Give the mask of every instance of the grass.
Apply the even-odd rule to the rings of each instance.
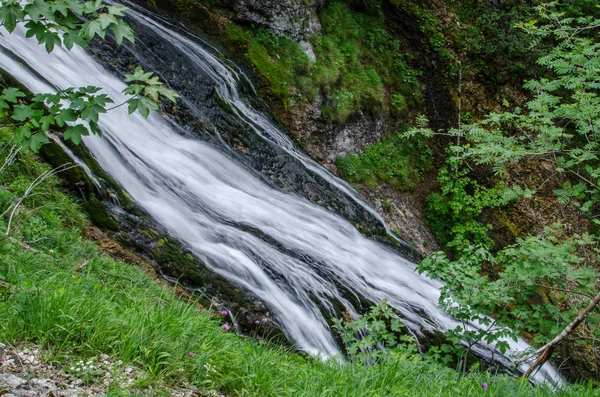
[[[360,184],[372,189],[383,183],[388,184],[400,191],[409,191],[415,188],[418,183],[422,181],[424,173],[431,169],[432,152],[423,141],[415,140],[406,140],[398,134],[393,134],[379,142],[365,146],[362,153],[352,153],[336,159],[336,164],[343,178],[355,184]]]
[[[368,13],[352,10],[346,3],[332,2],[321,11],[320,18],[323,30],[321,34],[310,38],[317,58],[313,63],[302,50],[298,43],[286,37],[279,37],[267,30],[241,27],[232,23],[227,26],[227,35],[229,39],[242,44],[247,48],[246,57],[267,81],[272,95],[283,100],[286,106],[308,100],[313,102],[320,92],[323,96],[322,115],[325,120],[341,124],[359,112],[379,113],[387,107],[391,113],[403,113],[409,106],[421,103],[419,75],[410,65],[410,56],[404,53],[399,42],[392,39],[385,29],[383,15],[379,11]]]
[[[61,190],[57,178],[50,178],[40,185],[33,196],[25,200],[17,216],[10,240],[0,233],[0,279],[5,287],[0,286],[0,341],[14,344],[35,343],[42,346],[47,358],[59,366],[105,353],[139,369],[143,375],[129,390],[121,390],[115,385],[108,386],[111,396],[148,395],[146,388],[161,382],[172,385],[194,385],[205,391],[215,390],[233,396],[478,396],[552,396],[553,392],[545,388],[533,388],[523,381],[484,373],[473,373],[463,376],[452,370],[421,359],[396,353],[387,363],[369,367],[332,361],[324,362],[286,351],[280,347],[240,337],[221,328],[221,319],[194,303],[180,300],[171,288],[158,283],[139,268],[110,258],[102,254],[93,242],[83,240],[80,235],[86,220],[77,203]],[[29,153],[21,153],[14,164],[0,175],[3,208],[20,195],[31,180],[48,168]],[[555,394],[561,396],[600,396],[590,387],[574,386]],[[26,242],[36,250],[24,249],[16,240]],[[6,227],[6,217],[1,217],[0,227]],[[9,134],[5,129],[0,135],[6,140]],[[484,382],[490,384],[487,390],[481,389]]]

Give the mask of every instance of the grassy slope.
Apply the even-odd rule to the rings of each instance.
[[[162,382],[169,384],[193,384],[204,390],[218,390],[229,395],[266,396],[447,396],[470,395],[510,396],[552,395],[547,389],[533,389],[524,382],[502,376],[491,378],[489,374],[470,374],[464,377],[453,371],[418,359],[398,356],[386,364],[369,368],[351,364],[326,363],[287,352],[275,346],[266,346],[222,330],[219,318],[193,304],[179,300],[171,289],[162,286],[141,270],[103,255],[94,244],[80,237],[85,218],[78,206],[67,194],[61,191],[55,178],[51,178],[40,186],[19,211],[11,236],[15,239],[27,242],[39,252],[24,248],[18,243],[0,234],[0,315],[0,341],[16,344],[31,341],[45,348],[47,359],[64,366],[75,357],[85,359],[105,353],[139,368],[146,376],[133,387],[138,389]],[[0,204],[4,210],[14,197],[19,197],[30,181],[48,168],[29,154],[19,154],[16,163],[0,175]],[[578,386],[558,393],[565,396],[583,396],[600,395]],[[127,395],[133,391],[122,391],[112,384],[110,395]],[[0,219],[1,231],[6,227],[6,216]],[[483,381],[491,385],[486,391],[481,388]],[[4,130],[1,137],[6,140],[8,133]],[[6,155],[6,149],[0,158],[0,164]]]

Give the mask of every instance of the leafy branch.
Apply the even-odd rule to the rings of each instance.
[[[107,109],[114,101],[105,94],[99,93],[101,89],[93,86],[69,88],[52,93],[38,94],[30,98],[23,91],[11,87],[4,89],[0,97],[0,119],[15,121],[1,125],[15,127],[15,141],[23,147],[36,151],[50,139],[45,135],[52,129],[64,129],[64,138],[78,144],[82,137],[92,133],[100,135],[99,116],[122,105],[128,104],[128,113],[138,112],[144,117],[148,117],[151,110],[158,110],[160,101],[166,99],[174,102],[178,96],[175,92],[169,89],[151,72],[145,72],[137,65],[132,74],[125,74],[125,81],[131,84],[122,92],[130,97],[121,104]],[[63,45],[70,50],[74,44],[83,46],[96,36],[104,39],[107,31],[112,31],[117,44],[121,45],[125,38],[133,44],[134,40],[133,32],[124,19],[126,7],[105,5],[101,0],[82,2],[75,0],[58,0],[50,1],[34,0],[28,4],[13,0],[0,3],[0,22],[11,34],[19,24],[23,24],[27,37],[34,37],[49,53],[58,45]]]

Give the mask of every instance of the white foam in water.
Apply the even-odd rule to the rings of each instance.
[[[387,298],[390,304],[401,311],[406,325],[415,333],[425,330],[444,330],[455,327],[456,323],[437,307],[441,283],[414,273],[415,265],[384,246],[363,237],[348,221],[305,199],[270,187],[242,165],[203,141],[183,137],[174,125],[153,112],[147,120],[136,114],[130,116],[122,106],[100,117],[103,137],[92,136],[83,138],[85,143],[103,168],[124,187],[134,200],[197,255],[214,271],[255,294],[266,303],[275,316],[280,327],[299,348],[314,355],[332,356],[340,352],[313,297],[325,302],[341,301],[352,313],[353,307],[341,294],[336,283],[373,301]],[[26,39],[22,30],[18,29],[12,34],[2,31],[0,46],[0,66],[34,92],[50,92],[54,90],[43,79],[60,88],[92,85],[101,87],[117,104],[125,100],[121,92],[126,85],[106,70],[80,48],[73,48],[70,52],[58,47],[50,55],[32,39]],[[234,72],[194,42],[132,11],[132,16],[175,46],[181,48],[196,63],[205,65],[217,83],[217,90],[248,122],[249,128],[300,159],[307,168],[320,175],[374,213],[359,195],[346,184],[294,148],[289,138],[266,117],[247,106],[237,94],[236,83],[239,79]],[[300,261],[250,233],[235,227],[234,222],[255,228],[306,260]],[[552,366],[546,365],[536,375],[536,380],[553,380],[559,383],[563,380]],[[512,344],[514,350],[528,347],[523,341]],[[9,52],[19,57],[26,65],[14,60]]]

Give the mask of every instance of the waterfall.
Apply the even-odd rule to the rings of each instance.
[[[384,299],[401,312],[404,323],[414,334],[454,328],[457,323],[438,308],[440,282],[415,273],[415,264],[385,245],[364,237],[348,220],[294,192],[278,187],[225,144],[198,138],[172,118],[163,117],[155,112],[146,120],[119,107],[100,117],[100,125],[103,135],[85,137],[84,142],[101,166],[126,190],[133,200],[212,269],[235,284],[259,297],[273,313],[280,328],[297,347],[313,355],[333,356],[339,351],[319,305],[334,313],[333,302],[340,302],[354,315],[356,310],[341,291],[352,291],[374,302]],[[207,87],[206,92],[213,90],[229,105],[243,130],[258,136],[277,152],[296,162],[305,174],[324,182],[355,207],[382,222],[376,212],[349,186],[295,148],[291,140],[267,115],[253,106],[239,91],[240,84],[249,84],[245,76],[228,62],[221,60],[207,44],[139,10],[129,10],[128,15],[140,39],[137,45],[128,51],[153,68],[161,62],[175,75],[183,70],[177,62],[186,62],[186,73],[198,73],[197,83]],[[18,27],[12,35],[2,30],[0,45],[0,66],[34,92],[45,92],[75,86],[97,85],[118,104],[126,98],[120,93],[126,85],[82,48],[73,48],[70,52],[58,47],[49,55]],[[221,125],[210,120],[215,111],[202,106],[203,95],[195,97],[183,89],[179,90],[182,103],[194,117],[204,121],[218,137]],[[173,58],[162,61],[143,55],[143,48],[155,42],[172,51]],[[538,379],[560,380],[560,375],[547,364],[537,375]],[[511,343],[514,350],[528,347],[523,341]],[[181,86],[193,91],[195,82],[188,79]],[[260,236],[249,232],[249,228],[260,231]]]

